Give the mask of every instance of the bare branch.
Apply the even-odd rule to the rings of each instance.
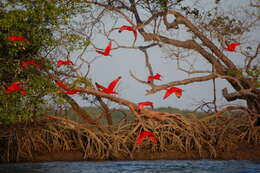
[[[170,87],[176,86],[179,85],[186,85],[191,83],[198,82],[206,81],[210,80],[214,78],[217,78],[218,76],[214,74],[210,74],[210,75],[199,77],[195,77],[191,78],[178,81],[169,82],[169,83],[161,85],[156,85],[150,86],[153,88],[150,90],[148,90],[146,95],[148,95],[156,93],[158,91],[166,89]]]
[[[243,89],[237,92],[229,93],[228,92],[227,88],[223,88],[225,89],[222,89],[222,93],[226,100],[229,101],[233,101],[238,99],[242,99],[242,98],[247,96],[249,95],[253,96],[257,98],[257,95],[253,93],[252,94],[252,89]]]

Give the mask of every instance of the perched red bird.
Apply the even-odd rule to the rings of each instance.
[[[152,102],[148,101],[145,102],[139,102],[138,105],[139,110],[143,109],[144,106],[151,106],[153,110],[153,106],[154,107]]]
[[[22,83],[18,81],[17,82],[13,82],[10,86],[8,86],[5,84],[4,84],[7,89],[4,91],[7,93],[11,93],[16,91],[20,91],[21,94],[24,95],[26,94],[26,90],[20,86],[18,86]]]
[[[153,81],[154,80],[161,80],[161,76],[162,77],[159,73],[156,73],[156,74],[152,76],[148,76],[147,81],[149,83]]]
[[[62,93],[72,95],[74,94],[78,94],[77,93],[82,91],[80,90],[65,90],[67,91]]]
[[[96,50],[96,52],[105,56],[111,56],[110,53],[110,52],[112,48],[112,41],[110,41],[104,51],[105,52],[99,51],[101,50]]]
[[[236,47],[240,45],[240,43],[232,42],[234,43],[227,44],[227,47],[225,49],[229,51],[235,51]]]
[[[17,41],[24,42],[28,42],[24,39],[26,38],[22,36],[11,35],[10,37],[9,35],[9,41],[13,41],[13,42]]]
[[[183,90],[180,88],[175,87],[171,87],[171,88],[166,89],[165,95],[164,95],[163,99],[165,99],[171,95],[172,93],[176,93],[175,94],[179,99],[182,95]]]
[[[62,60],[58,60],[57,63],[57,67],[61,67],[63,65],[74,65],[72,61],[68,60],[64,61]]]
[[[125,30],[132,31],[134,35],[135,40],[133,41],[135,42],[137,38],[137,33],[136,29],[132,28],[134,27],[124,25],[120,27],[119,30],[120,33]]]
[[[141,131],[137,139],[136,144],[141,144],[146,137],[150,137],[149,138],[152,142],[156,144],[157,142],[157,141],[153,133],[153,132],[146,131],[142,131],[142,133]]]
[[[117,78],[110,83],[106,89],[104,86],[103,86],[97,83],[95,83],[95,84],[99,91],[100,91],[110,94],[118,94],[118,93],[114,91],[115,87],[121,78],[122,77],[119,77]]]
[[[61,88],[67,91],[69,91],[71,90],[60,81],[55,80],[57,81],[55,81],[56,85],[57,85]]]
[[[36,67],[38,69],[42,68],[41,67],[39,64],[33,61],[23,61],[21,65],[23,67],[27,67],[28,65],[32,65]]]

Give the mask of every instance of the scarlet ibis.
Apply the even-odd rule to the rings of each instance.
[[[63,93],[66,94],[70,94],[68,95],[78,94],[76,93],[81,92],[81,90],[65,90],[67,91]]]
[[[133,41],[136,41],[137,37],[137,33],[136,29],[132,28],[134,27],[124,25],[120,27],[119,30],[120,33],[125,30],[132,31],[134,35],[135,40]]]
[[[114,80],[109,84],[107,88],[101,85],[96,82],[95,84],[99,91],[100,91],[110,94],[118,94],[118,93],[114,91],[115,87],[121,78],[120,76]]]
[[[12,35],[10,36],[9,37],[9,41],[15,42],[18,41],[22,42],[26,42],[25,37],[21,36]]]
[[[171,95],[172,93],[176,93],[175,94],[179,99],[182,95],[183,90],[180,88],[175,87],[171,87],[171,88],[166,89],[165,95],[164,95],[163,99],[165,99]]]
[[[36,67],[38,69],[42,68],[41,67],[39,64],[33,61],[23,61],[21,65],[23,67],[27,67],[28,65],[32,65]]]
[[[146,137],[150,137],[149,138],[152,142],[156,144],[157,142],[157,140],[154,135],[153,132],[146,131],[142,131],[142,133],[141,131],[137,139],[136,144],[141,144]]]
[[[229,51],[235,51],[236,47],[240,45],[240,43],[232,42],[234,43],[230,43],[229,46],[227,43],[227,47],[225,49]]]
[[[26,94],[26,90],[20,86],[18,86],[22,83],[18,81],[16,82],[14,82],[9,86],[6,85],[4,86],[8,88],[4,91],[7,93],[11,93],[16,91],[20,91],[21,94],[24,95]]]
[[[110,53],[112,46],[112,41],[110,41],[104,51],[105,52],[99,51],[101,50],[96,50],[96,52],[105,56],[111,56]]]
[[[149,83],[153,81],[154,80],[161,80],[161,76],[162,78],[161,74],[157,73],[156,74],[152,76],[153,75],[149,76],[148,77],[147,82]]]
[[[152,102],[148,101],[145,102],[139,102],[138,105],[139,110],[143,109],[144,106],[151,106],[153,110],[153,106],[154,107]]]
[[[73,62],[69,60],[64,61],[62,60],[58,60],[57,63],[57,67],[61,67],[63,65],[73,65]]]
[[[71,90],[70,89],[60,81],[57,80],[55,81],[56,85],[57,85],[61,88],[67,91]]]

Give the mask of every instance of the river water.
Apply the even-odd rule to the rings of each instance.
[[[194,160],[183,160],[179,161],[171,160],[158,160],[154,161],[116,161],[94,162],[86,162],[82,161],[78,162],[48,162],[28,163],[6,164],[0,164],[0,173],[260,173],[260,161],[235,161],[231,160],[227,161]]]

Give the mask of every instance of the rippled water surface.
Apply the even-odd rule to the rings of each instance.
[[[173,160],[169,161],[159,160],[157,161],[116,161],[94,162],[50,162],[28,163],[6,164],[0,164],[0,173],[118,173],[116,172],[123,173],[260,173],[260,161],[212,161],[207,160],[189,161],[175,161]]]

